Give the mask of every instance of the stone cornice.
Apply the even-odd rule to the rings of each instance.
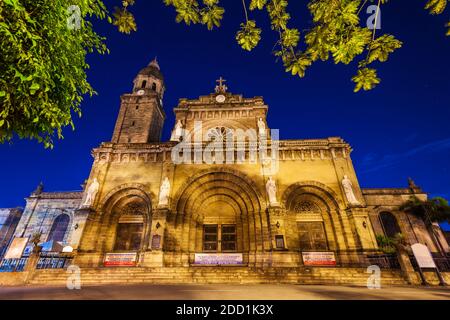
[[[183,111],[187,109],[196,108],[221,108],[232,107],[234,108],[239,107],[262,108],[267,108],[262,97],[245,98],[241,95],[237,95],[229,93],[222,93],[226,98],[224,103],[218,103],[215,99],[218,94],[213,94],[202,96],[196,99],[189,99],[185,98],[179,99],[179,104],[173,111]]]
[[[415,192],[409,188],[361,188],[363,195],[414,195],[412,194],[420,195],[424,195],[427,193],[421,192]]]
[[[83,191],[68,191],[66,192],[43,192],[39,194],[32,194],[28,197],[26,198],[27,200],[32,199],[82,199],[83,193]]]
[[[342,158],[347,158],[352,150],[349,144],[342,139],[337,137],[332,137],[327,139],[295,140],[284,140],[278,141],[278,147],[280,160],[320,160]],[[150,162],[159,162],[169,160],[171,155],[172,148],[178,144],[175,142],[167,142],[140,144],[116,144],[109,142],[104,142],[99,147],[92,150],[92,155],[96,161],[109,162],[133,162],[137,161]],[[235,143],[234,147],[235,151],[244,150],[248,153],[249,149],[257,150],[259,143]],[[272,146],[271,141],[268,141],[268,151]],[[203,150],[209,143],[202,143]]]

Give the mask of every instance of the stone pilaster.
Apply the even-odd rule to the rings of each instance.
[[[82,267],[96,267],[102,264],[103,255],[98,247],[98,239],[100,232],[100,218],[96,211],[92,208],[81,208],[76,211],[76,215],[84,217],[84,225],[78,227],[82,228],[79,245],[73,250],[74,257],[73,264]]]
[[[152,223],[150,233],[149,242],[147,246],[148,250],[144,253],[144,257],[142,261],[141,265],[145,267],[163,267],[164,255],[163,249],[164,245],[165,232],[167,225],[167,217],[169,213],[169,209],[165,207],[153,210],[152,215]]]
[[[268,213],[269,217],[268,221],[271,241],[271,249],[274,250],[280,250],[287,249],[286,240],[286,236],[290,232],[287,228],[286,214],[286,210],[278,206],[270,206],[268,209]],[[279,248],[277,249],[276,244],[276,236],[279,236],[282,235],[284,240],[284,248]]]
[[[356,234],[357,239],[355,239],[359,248],[365,251],[377,250],[378,246],[377,247],[376,237],[370,220],[368,211],[366,208],[358,207],[354,207],[347,211],[347,214],[350,220],[353,225],[353,229]]]

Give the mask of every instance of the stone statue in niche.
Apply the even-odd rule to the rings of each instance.
[[[342,181],[342,185],[344,189],[345,194],[348,201],[351,205],[359,205],[360,203],[357,199],[354,193],[353,186],[353,185],[351,181],[347,176],[348,175],[344,175],[344,177]]]
[[[269,178],[266,184],[266,189],[269,199],[269,203],[272,205],[277,205],[278,203],[276,196],[277,190],[276,182],[274,181],[272,177],[269,177]]]
[[[262,118],[259,118],[258,123],[259,135],[262,136],[266,136],[266,127],[265,123]]]
[[[168,177],[165,177],[165,178],[162,184],[161,185],[160,190],[159,201],[158,205],[161,206],[167,206],[169,201],[170,189],[170,183]]]
[[[86,195],[85,201],[83,202],[82,207],[89,207],[93,204],[99,189],[99,183],[97,179],[98,178],[94,178],[93,182],[92,182],[87,190]]]
[[[182,120],[178,120],[172,133],[171,139],[169,140],[179,142],[181,137],[182,137],[183,131],[183,125],[181,121]]]

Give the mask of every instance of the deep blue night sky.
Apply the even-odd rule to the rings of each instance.
[[[57,141],[54,150],[46,150],[35,141],[18,140],[0,147],[2,173],[0,207],[24,206],[24,200],[42,179],[47,191],[77,190],[89,174],[92,161],[90,150],[111,137],[119,107],[119,95],[131,91],[133,78],[139,70],[157,55],[166,81],[165,110],[168,115],[162,140],[168,140],[174,121],[172,109],[181,97],[193,98],[212,92],[217,78],[224,75],[231,92],[243,94],[247,97],[263,96],[270,109],[268,119],[270,128],[280,128],[281,139],[321,138],[331,136],[341,136],[353,146],[352,158],[362,187],[406,187],[408,175],[432,196],[450,197],[450,79],[450,38],[445,36],[444,24],[448,19],[448,12],[441,16],[431,16],[423,9],[422,2],[393,1],[382,8],[382,32],[392,33],[404,42],[404,46],[391,56],[387,63],[377,65],[382,82],[374,91],[354,94],[350,79],[355,72],[355,65],[335,65],[331,62],[318,62],[308,70],[306,78],[300,79],[287,74],[271,54],[275,38],[264,12],[250,13],[263,28],[262,43],[251,53],[244,52],[235,42],[234,35],[244,18],[240,1],[224,1],[227,11],[221,28],[211,32],[201,25],[188,27],[183,24],[175,24],[175,10],[163,5],[161,0],[137,0],[131,11],[135,14],[139,31],[130,35],[119,34],[114,27],[104,22],[96,23],[98,32],[106,36],[110,54],[105,56],[90,55],[88,77],[98,95],[92,98],[87,97],[82,105],[84,117],[75,120],[76,130],[64,130],[65,140]],[[292,25],[306,28],[311,20],[304,1],[298,5],[292,1],[289,10],[293,17]],[[120,2],[111,0],[106,3],[113,5]]]

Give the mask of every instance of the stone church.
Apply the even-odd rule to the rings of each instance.
[[[379,252],[376,235],[392,236],[401,232],[408,243],[423,243],[433,252],[438,252],[439,246],[448,253],[449,247],[438,225],[438,241],[430,235],[423,220],[398,210],[399,206],[413,195],[423,200],[428,196],[411,180],[406,188],[361,188],[351,160],[352,147],[341,138],[279,140],[277,131],[270,128],[269,108],[262,97],[248,98],[229,92],[224,79],[219,79],[213,92],[195,99],[181,99],[173,110],[176,117],[170,141],[161,141],[161,135],[166,116],[163,107],[165,88],[164,78],[157,60],[153,61],[136,75],[131,92],[122,95],[115,128],[111,140],[92,150],[93,166],[82,191],[70,192],[45,192],[41,186],[26,199],[27,204],[15,233],[16,237],[30,237],[37,231],[42,232],[41,241],[56,241],[73,248],[74,264],[88,268],[102,268],[116,266],[155,267],[235,266],[260,268],[318,266],[348,267],[369,265],[369,256]]]

